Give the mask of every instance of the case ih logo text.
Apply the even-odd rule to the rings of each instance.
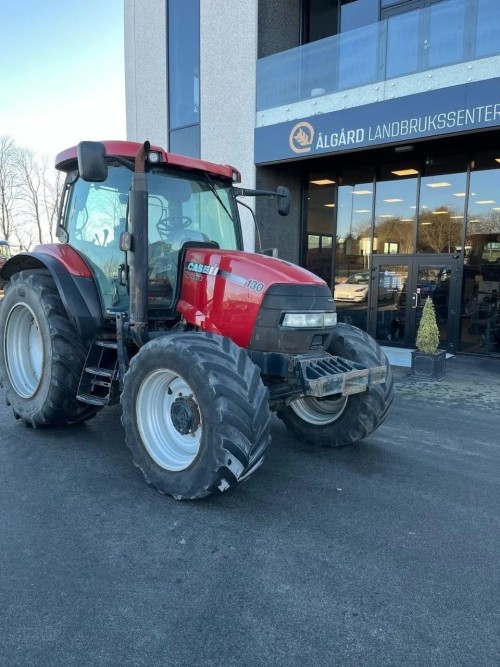
[[[207,265],[202,264],[194,262],[189,262],[186,268],[187,272],[188,271],[200,274],[217,275],[219,270],[217,266]]]
[[[294,126],[291,131],[289,137],[289,145],[292,151],[296,153],[306,153],[310,152],[314,138],[314,128],[309,122],[301,121]]]

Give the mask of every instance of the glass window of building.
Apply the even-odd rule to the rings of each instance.
[[[460,351],[489,354],[500,354],[500,150],[495,152],[479,154],[472,163],[467,218],[466,236],[464,250],[465,259],[462,288],[462,304],[460,340]]]
[[[415,229],[419,165],[406,163],[389,166],[384,166],[381,170],[376,189],[375,218],[375,230],[376,250],[378,254],[410,254],[415,252]]]
[[[339,33],[339,12],[340,0],[305,0],[303,12],[304,20],[304,42],[307,43],[316,41]]]
[[[200,21],[199,0],[169,0],[168,5],[168,85],[169,107],[169,126],[170,150],[195,157],[200,155],[199,139],[200,107]]]
[[[332,282],[333,254],[333,240],[335,211],[336,179],[330,172],[310,173],[307,186],[307,203],[306,208],[307,230],[305,242],[306,246],[306,258],[305,267],[322,278],[331,286]]]
[[[340,30],[342,32],[353,30],[369,24],[377,22],[379,17],[379,11],[378,2],[371,0],[350,0],[349,2],[343,1],[341,7]]]
[[[466,198],[467,162],[464,157],[455,156],[451,158],[426,158],[420,189],[419,216],[418,225],[417,252],[444,253],[454,253],[461,250],[464,227],[464,213]]]
[[[377,22],[379,18],[379,8],[377,0],[303,0],[303,42],[308,43],[329,37],[339,33],[349,31]]]
[[[370,282],[370,257],[373,246],[372,228],[374,185],[372,170],[345,171],[339,183],[338,194],[335,265],[335,281],[334,296],[338,310],[340,321],[350,323],[366,330],[367,320],[367,310]]]

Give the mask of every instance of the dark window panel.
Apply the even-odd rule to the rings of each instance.
[[[171,129],[200,123],[200,89],[199,74],[200,52],[200,21],[199,0],[169,0],[168,7],[168,73],[169,95],[169,124]]]
[[[198,125],[191,126],[175,130],[171,130],[169,136],[169,151],[175,153],[192,157],[199,158],[201,153],[200,144],[200,126]]]

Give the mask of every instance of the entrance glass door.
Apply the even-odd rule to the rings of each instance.
[[[381,344],[414,348],[417,331],[426,297],[431,297],[435,308],[440,338],[440,347],[454,353],[457,348],[460,302],[460,283],[461,273],[459,257],[455,255],[421,255],[415,256],[374,256],[372,268],[372,286],[370,302],[369,331]]]

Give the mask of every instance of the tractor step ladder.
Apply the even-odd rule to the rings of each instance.
[[[112,405],[119,402],[120,391],[119,382],[118,346],[116,336],[112,334],[108,336],[101,336],[94,339],[88,353],[77,394],[77,399],[88,404],[103,406]]]

